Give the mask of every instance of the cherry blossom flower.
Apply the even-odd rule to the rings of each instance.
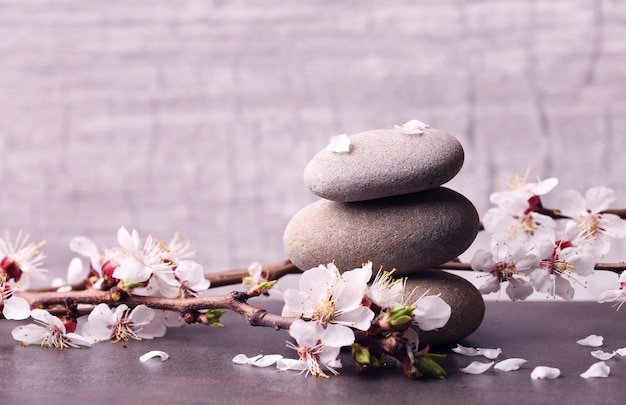
[[[528,280],[526,280],[528,274],[538,266],[539,262],[537,255],[532,253],[525,245],[518,241],[513,240],[509,242],[493,245],[494,253],[480,249],[476,251],[473,258],[470,263],[473,270],[488,273],[488,280],[478,290],[483,294],[487,294],[501,291],[501,283],[508,283],[505,291],[512,300],[524,300],[533,293],[534,289]]]
[[[595,259],[595,253],[584,245],[582,246],[574,246],[569,240],[559,240],[552,245],[548,241],[544,241],[539,248],[539,255],[542,259],[538,268],[530,273],[530,279],[533,286],[537,291],[546,293],[554,297],[558,296],[569,301],[572,301],[575,291],[566,277],[580,283],[574,276],[588,276],[594,273]]]
[[[183,260],[177,264],[174,273],[177,279],[180,283],[180,297],[196,297],[205,295],[210,286],[210,281],[205,276],[203,266],[192,260]]]
[[[406,278],[395,279],[392,277],[393,269],[391,272],[385,271],[381,268],[377,274],[373,282],[370,286],[367,294],[374,304],[382,308],[385,308],[402,305],[406,282]]]
[[[526,182],[530,173],[530,169],[528,169],[523,176],[517,175],[505,184],[506,190],[495,192],[490,195],[490,202],[495,205],[508,212],[523,212],[527,210],[533,211],[541,205],[540,197],[546,194],[555,188],[558,184],[558,178],[553,177],[543,180],[538,179],[535,183]]]
[[[47,310],[35,309],[31,313],[32,318],[35,320],[35,324],[20,326],[13,329],[12,334],[14,339],[20,341],[22,345],[38,344],[44,347],[56,348],[62,350],[72,347],[77,348],[81,346],[90,346],[90,344],[85,338],[78,334],[73,332],[68,332],[65,324],[58,318],[50,314]]]
[[[173,262],[180,262],[184,260],[191,260],[197,258],[197,250],[192,249],[192,245],[190,240],[181,235],[181,233],[177,231],[173,237],[170,241],[167,246],[166,252],[163,254],[163,258],[169,260]]]
[[[326,149],[331,152],[340,153],[346,153],[350,152],[351,141],[348,135],[346,133],[335,136],[332,137],[329,144]]]
[[[617,307],[616,311],[619,311],[621,307],[626,301],[626,290],[622,289],[615,289],[611,290],[606,290],[600,293],[600,295],[596,301],[600,303],[610,302],[614,303],[612,307]]]
[[[3,238],[0,238],[0,273],[6,274],[5,282],[20,282],[20,287],[24,290],[28,289],[32,280],[45,280],[44,273],[49,270],[41,268],[45,259],[46,255],[41,249],[45,241],[40,243],[28,242],[29,234],[23,234],[21,230],[13,243],[9,232],[6,228],[3,233]]]
[[[592,241],[597,253],[602,256],[607,253],[610,248],[611,242],[611,238],[623,238],[626,234],[626,221],[614,214],[609,214],[604,212],[615,199],[615,191],[606,187],[593,187],[586,191],[584,198],[578,191],[572,190],[564,192],[560,197],[559,202],[560,214],[573,218],[577,225],[580,231],[580,237],[584,239],[588,239]]]
[[[354,342],[354,332],[350,329],[368,330],[375,315],[371,309],[362,305],[362,300],[367,290],[367,283],[371,277],[371,265],[366,265],[361,268],[356,269],[339,274],[320,266],[306,271],[300,276],[299,285],[299,290],[287,289],[284,294],[285,305],[293,312],[301,314],[303,318],[312,320],[325,328],[327,332],[328,346],[339,347],[349,345]]]
[[[527,209],[521,212],[513,211],[508,211],[498,207],[488,209],[485,214],[482,221],[484,228],[492,237],[495,242],[517,240],[531,247],[536,245],[543,240],[555,241],[556,224],[553,219],[545,215]]]
[[[418,120],[411,120],[402,125],[394,125],[394,127],[399,133],[408,135],[419,134],[424,134],[424,129],[429,127],[429,125],[422,122]]]
[[[130,233],[122,226],[118,231],[118,242],[122,250],[122,254],[116,261],[120,264],[113,272],[112,276],[131,286],[134,294],[151,296],[159,294],[165,297],[174,298],[179,296],[181,284],[174,275],[173,263],[164,257],[168,254],[163,242],[157,242],[152,235],[148,236],[142,247],[138,233],[135,229]]]
[[[299,370],[306,375],[310,374],[317,377],[330,378],[323,370],[324,368],[333,374],[338,375],[336,369],[342,367],[341,361],[337,357],[340,351],[340,347],[336,347],[328,344],[329,341],[335,341],[334,333],[329,327],[325,328],[320,324],[316,322],[309,322],[302,320],[297,320],[290,327],[289,334],[296,340],[297,344],[287,343],[288,347],[295,349],[299,355],[299,359],[279,359],[277,363],[277,368],[282,371],[285,370]]]
[[[111,311],[107,304],[102,303],[95,307],[89,315],[87,321],[81,329],[81,333],[88,342],[93,343],[98,343],[102,341],[111,339],[115,342],[121,341],[151,339],[164,336],[166,331],[166,327],[158,316],[158,312],[144,305],[139,305],[131,310],[123,303]]]

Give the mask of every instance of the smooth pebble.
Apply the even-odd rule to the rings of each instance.
[[[412,193],[438,187],[453,178],[461,169],[464,159],[464,151],[457,139],[437,129],[425,128],[423,134],[401,134],[395,129],[378,129],[350,135],[351,146],[349,153],[332,152],[326,149],[322,150],[309,162],[304,171],[304,182],[313,193],[325,199],[344,202],[360,201]]]

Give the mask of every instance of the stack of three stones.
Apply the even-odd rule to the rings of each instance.
[[[284,233],[284,246],[290,260],[299,268],[304,270],[333,261],[341,271],[352,270],[371,260],[375,269],[382,265],[385,270],[396,269],[394,275],[408,275],[407,293],[418,287],[417,293],[439,294],[452,308],[452,315],[447,325],[438,331],[420,333],[421,342],[433,345],[444,345],[458,342],[478,328],[484,315],[484,303],[479,292],[465,279],[432,267],[454,259],[468,248],[475,238],[479,229],[479,218],[475,208],[463,195],[440,186],[453,178],[461,169],[464,159],[463,148],[457,139],[439,130],[431,128],[416,119],[400,126],[335,137],[329,147],[319,152],[304,169],[304,180],[309,189],[321,199],[299,211],[290,221]]]

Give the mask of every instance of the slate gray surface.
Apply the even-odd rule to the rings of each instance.
[[[167,240],[177,229],[195,241],[207,271],[247,266],[253,260],[269,263],[283,261],[282,232],[291,215],[315,199],[302,182],[304,165],[336,135],[389,126],[417,118],[458,137],[466,150],[466,165],[449,186],[470,198],[482,214],[488,206],[488,195],[504,178],[532,167],[534,175],[561,177],[560,190],[603,184],[618,189],[619,205],[626,206],[625,148],[626,104],[626,2],[605,0],[469,1],[444,0],[400,1],[200,1],[33,0],[0,2],[0,226],[29,231],[35,240],[47,239],[48,266],[60,275],[73,255],[66,247],[71,237],[84,233],[102,246],[114,246],[116,229],[123,225]]]
[[[49,404],[84,403],[96,404],[127,403],[147,404],[154,403],[309,404],[318,403],[372,404],[379,403],[480,404],[522,403],[543,404],[568,403],[622,404],[626,391],[623,382],[626,377],[626,357],[607,360],[612,375],[605,379],[584,379],[578,376],[596,361],[589,353],[593,348],[580,346],[575,342],[593,333],[604,336],[605,344],[601,349],[608,351],[626,346],[626,325],[621,320],[621,314],[608,309],[606,305],[587,303],[488,302],[486,318],[481,327],[462,343],[475,347],[501,348],[503,353],[497,360],[521,356],[529,361],[521,370],[509,372],[489,371],[481,376],[464,374],[457,370],[475,360],[485,362],[485,358],[465,357],[440,348],[436,352],[450,354],[443,363],[450,376],[447,380],[411,380],[403,376],[400,369],[386,370],[372,374],[358,374],[348,355],[343,355],[344,366],[340,376],[329,380],[300,376],[293,373],[233,364],[231,360],[238,353],[249,355],[278,353],[291,357],[295,353],[284,345],[289,335],[266,328],[253,328],[234,315],[225,315],[226,328],[219,329],[197,326],[169,330],[165,337],[151,341],[130,342],[126,345],[103,343],[90,348],[64,351],[21,346],[10,338],[0,341],[0,368],[5,371],[0,391],[3,403],[45,403]],[[556,380],[532,380],[529,373],[538,365],[557,367],[563,374]],[[154,349],[166,351],[172,357],[164,362],[154,359],[142,364],[137,357]],[[17,322],[0,322],[0,334],[6,337]],[[275,312],[280,308],[276,301],[261,301],[261,305]]]

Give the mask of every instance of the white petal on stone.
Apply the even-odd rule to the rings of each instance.
[[[466,356],[477,356],[481,354],[474,348],[468,347],[467,347],[457,344],[457,346],[451,349],[453,352]]]
[[[400,126],[401,125],[394,125],[395,129],[402,134],[410,135],[415,134],[422,134],[424,129],[428,127],[429,125],[422,122],[418,120],[410,120],[404,124]]]
[[[350,151],[351,141],[346,133],[340,135],[334,136],[331,139],[329,144],[326,149],[329,151],[337,153],[346,153]]]
[[[460,371],[470,374],[481,374],[487,371],[494,363],[493,361],[488,363],[484,363],[476,361],[474,361],[464,368],[461,368]]]
[[[591,351],[591,355],[596,358],[600,360],[608,360],[615,356],[617,354],[619,354],[615,351],[611,352],[612,353],[602,351],[602,350]]]
[[[544,366],[538,366],[533,369],[530,375],[532,379],[557,379],[560,375],[560,370],[557,368],[548,367]]]
[[[608,377],[610,373],[610,369],[608,365],[603,361],[595,363],[587,369],[584,373],[580,374],[581,377],[586,378],[604,378]]]
[[[145,362],[155,357],[160,357],[162,361],[168,360],[169,356],[166,352],[162,351],[154,350],[156,351],[151,351],[146,353],[139,357],[140,362]]]
[[[494,369],[501,371],[514,371],[519,369],[523,365],[528,361],[521,358],[511,358],[499,362],[495,364]]]
[[[232,360],[234,363],[243,365],[244,364],[250,364],[258,360],[263,357],[261,354],[252,357],[248,357],[244,354],[237,354]]]
[[[592,334],[585,338],[586,339],[581,339],[576,342],[580,345],[585,346],[595,347],[599,347],[603,345],[603,338],[602,336],[594,335]]]
[[[276,354],[272,355],[266,355],[255,361],[250,363],[252,365],[258,367],[265,367],[273,365],[279,360],[283,358],[283,356],[281,355]]]
[[[617,348],[616,353],[619,355],[623,357],[625,357],[626,355],[626,347],[622,348],[618,349]]]

